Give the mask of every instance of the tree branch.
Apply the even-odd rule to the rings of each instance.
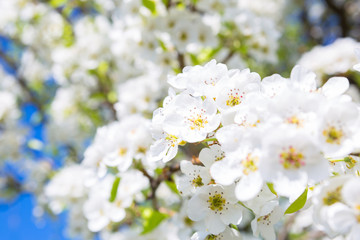
[[[149,175],[147,171],[142,167],[139,170],[143,173],[145,177],[147,177],[150,183],[151,191],[147,198],[148,200],[150,199],[152,200],[152,204],[154,209],[158,210],[159,208],[156,197],[156,191],[160,185],[163,181],[172,181],[171,176],[172,178],[172,175],[180,170],[180,166],[177,162],[176,164],[169,166],[165,167],[162,171],[162,175],[161,173],[157,178],[155,178]]]

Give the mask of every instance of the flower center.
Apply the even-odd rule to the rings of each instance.
[[[333,144],[338,144],[338,146],[341,142],[341,139],[343,136],[344,135],[342,130],[340,129],[335,128],[334,126],[330,126],[330,127],[326,129],[323,131],[323,135],[325,136],[327,144],[328,143]]]
[[[241,101],[240,100],[239,96],[236,96],[230,95],[227,101],[226,100],[226,104],[227,106],[231,106],[232,107],[237,105],[240,104]]]
[[[267,226],[271,225],[270,215],[274,212],[272,210],[270,213],[264,216],[259,217],[257,220],[257,222],[258,222],[265,225],[266,224]]]
[[[353,157],[349,156],[347,157],[345,157],[344,160],[346,164],[346,166],[348,169],[352,169],[355,165],[356,167],[357,162]]]
[[[215,86],[216,82],[217,82],[217,78],[215,77],[211,77],[207,79],[203,82],[207,85],[210,85]]]
[[[251,153],[247,155],[247,156],[241,163],[243,167],[243,174],[248,175],[249,173],[257,171],[258,169],[257,165],[259,158],[255,156],[254,158]]]
[[[360,223],[360,214],[357,214],[356,217],[357,222]]]
[[[123,156],[126,155],[127,151],[127,148],[119,148],[118,154],[119,156]]]
[[[294,115],[290,117],[285,120],[286,123],[291,124],[297,125],[297,127],[301,127],[302,125],[302,120],[301,120],[295,115]]]
[[[116,207],[120,208],[122,205],[122,201],[120,200],[116,200],[115,204],[116,206]]]
[[[215,235],[211,234],[206,237],[205,240],[221,240],[223,237],[222,233],[218,234],[220,235]]]
[[[203,181],[202,183],[202,179],[199,174],[197,177],[192,180],[192,185],[196,187],[200,187],[204,185]]]
[[[229,106],[233,107],[234,106],[238,105],[243,101],[241,101],[243,97],[242,95],[239,95],[238,89],[231,89],[229,93],[228,94],[228,100],[226,101],[226,105]]]
[[[186,226],[187,226],[191,227],[194,223],[194,221],[192,221],[189,217],[185,217],[183,220]]]
[[[198,115],[194,117],[195,118],[189,119],[189,120],[191,124],[190,127],[191,130],[200,130],[200,129],[205,127],[205,123],[206,124],[208,123],[207,119],[202,117],[201,115]]]
[[[185,32],[181,32],[180,35],[180,40],[185,42],[185,40],[186,42],[188,38],[188,34]]]
[[[176,144],[178,138],[177,137],[173,135],[167,134],[165,138],[165,140],[169,142],[171,146],[171,147],[175,147],[175,143]]]
[[[301,152],[297,152],[296,149],[291,146],[290,145],[289,149],[284,151],[280,153],[280,162],[286,170],[287,169],[297,169],[305,165],[305,164],[304,160],[303,162],[304,156]]]
[[[225,153],[223,152],[221,152],[220,155],[216,155],[215,157],[215,161],[219,161],[225,158]]]
[[[323,204],[329,206],[341,201],[341,194],[342,186],[339,186],[333,191],[328,192],[326,196],[323,199]]]
[[[219,193],[216,190],[214,195],[213,196],[210,192],[209,195],[210,195],[208,200],[209,206],[208,206],[211,210],[215,211],[215,213],[221,212],[223,210],[227,203],[225,198],[223,198],[223,192]]]

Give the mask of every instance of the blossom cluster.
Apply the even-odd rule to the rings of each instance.
[[[219,234],[227,224],[238,224],[241,219],[241,213],[234,210],[241,206],[236,201],[252,201],[269,183],[273,184],[275,192],[280,196],[288,197],[291,203],[304,192],[307,187],[313,187],[321,181],[331,176],[329,160],[346,157],[359,147],[359,107],[351,101],[350,97],[344,94],[349,86],[348,79],[340,77],[330,78],[324,86],[316,88],[316,75],[299,66],[294,67],[288,80],[276,74],[260,80],[260,76],[247,69],[241,70],[228,70],[224,64],[218,64],[213,60],[204,66],[186,67],[182,73],[169,79],[169,82],[179,93],[171,89],[169,96],[164,100],[164,107],[154,111],[153,128],[162,133],[161,137],[151,146],[151,152],[166,162],[175,156],[179,143],[186,142],[191,143],[211,141],[210,148],[203,148],[199,154],[200,166],[193,165],[188,161],[181,162],[181,171],[185,174],[178,182],[178,188],[183,195],[191,195],[188,210],[189,218],[195,221],[203,220],[209,234]],[[269,233],[262,233],[263,237],[271,239]],[[253,226],[254,233],[258,229]],[[226,216],[229,212],[231,217]]]
[[[10,191],[31,191],[37,196],[37,205],[32,212],[38,218],[47,212],[54,214],[68,211],[68,232],[71,237],[110,239],[164,240],[259,239],[285,239],[294,233],[309,239],[315,234],[340,239],[357,239],[359,228],[358,178],[359,174],[360,110],[359,73],[360,65],[359,43],[350,38],[339,39],[327,46],[317,46],[300,56],[309,46],[300,44],[294,52],[289,41],[298,27],[286,24],[291,10],[301,3],[282,0],[88,0],[41,1],[37,0],[0,1],[0,162],[18,159],[16,167],[26,174],[26,180],[20,183],[0,169],[0,198]],[[292,70],[283,68],[296,65]]]
[[[284,224],[282,216],[301,210],[306,213],[311,210],[320,229],[331,236],[346,235],[353,240],[357,230],[357,193],[352,190],[358,185],[359,158],[351,154],[359,149],[359,106],[345,93],[350,85],[345,77],[332,77],[320,89],[316,84],[316,75],[300,66],[294,67],[288,79],[277,74],[261,79],[258,74],[247,69],[228,69],[226,65],[212,60],[203,66],[185,67],[182,73],[168,77],[168,82],[171,86],[161,108],[155,110],[151,121],[137,114],[128,116],[98,129],[94,141],[85,152],[85,157],[78,172],[79,181],[69,180],[68,174],[60,172],[48,186],[46,196],[51,199],[56,210],[65,199],[55,191],[55,184],[61,184],[70,199],[83,203],[83,218],[91,232],[101,232],[103,238],[150,239],[154,236],[166,239],[240,239],[247,236],[240,227],[250,225],[254,236],[260,236],[266,239],[276,239],[276,226]],[[136,224],[139,217],[144,221],[157,222],[149,231],[145,222],[142,227]],[[338,224],[339,219],[347,219],[346,226]],[[285,205],[280,199],[287,199]],[[163,229],[172,229],[165,233]]]

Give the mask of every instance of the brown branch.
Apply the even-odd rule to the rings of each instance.
[[[235,52],[234,50],[230,50],[226,57],[220,62],[223,63],[225,64],[234,56]]]
[[[179,65],[180,71],[182,71],[185,66],[185,61],[184,56],[183,54],[178,52],[177,54],[177,58]]]
[[[159,209],[158,203],[156,197],[156,191],[160,185],[163,181],[172,181],[172,175],[180,170],[180,166],[177,162],[176,164],[165,167],[160,175],[156,178],[155,178],[148,174],[148,173],[142,166],[139,170],[143,173],[145,177],[147,177],[150,183],[150,185],[151,191],[147,198],[148,200],[152,199],[152,204],[154,209]]]
[[[104,104],[111,112],[112,121],[117,119],[117,115],[116,110],[114,104],[115,103],[110,102],[108,98],[109,90],[102,82],[101,79],[98,79],[98,84],[100,92],[102,92],[104,95]],[[98,78],[100,78],[99,75]]]

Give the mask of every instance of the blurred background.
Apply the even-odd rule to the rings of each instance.
[[[360,47],[360,1],[356,0],[232,0],[227,2],[219,0],[69,0],[0,0],[0,225],[1,239],[81,239],[94,237],[73,223],[79,220],[76,214],[57,202],[52,202],[45,189],[48,182],[64,166],[82,161],[85,149],[91,142],[97,128],[129,114],[138,112],[149,118],[167,93],[166,75],[179,73],[185,66],[203,64],[212,59],[225,63],[231,68],[249,68],[264,77],[276,73],[288,77],[293,65],[300,64],[316,72],[319,86],[331,76],[347,76],[351,83],[349,95],[356,101],[360,101],[360,75],[351,68],[360,61],[353,50]]]

